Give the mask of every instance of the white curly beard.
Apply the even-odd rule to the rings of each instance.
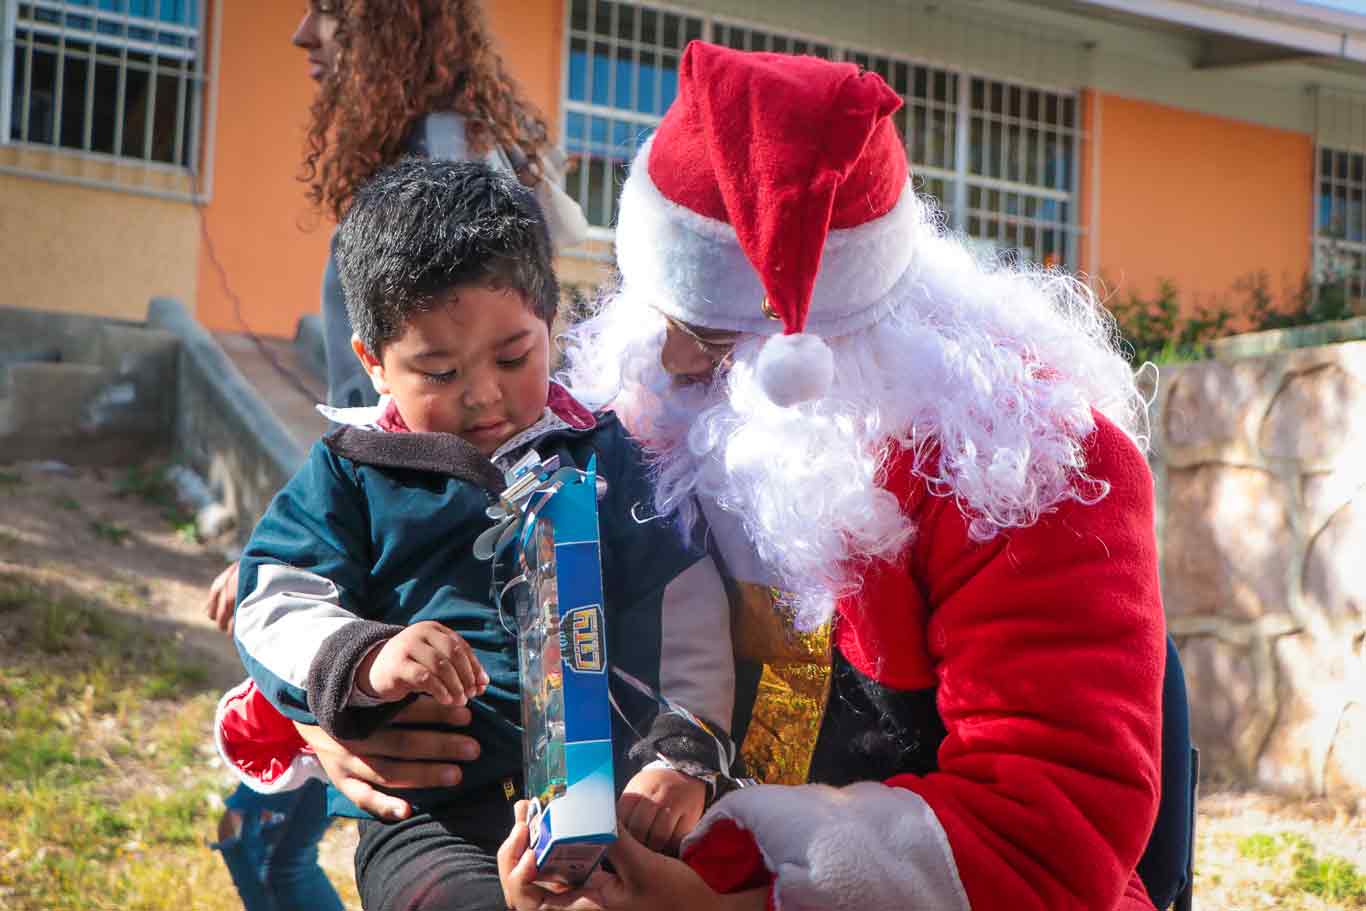
[[[889,315],[867,330],[826,339],[835,356],[834,380],[828,397],[785,409],[772,403],[760,388],[754,368],[764,339],[746,336],[736,348],[729,368],[710,385],[679,385],[659,365],[665,322],[650,306],[653,289],[625,284],[607,297],[597,315],[568,332],[562,380],[580,399],[596,407],[610,403],[630,431],[644,443],[653,461],[656,509],[691,528],[699,516],[694,494],[739,517],[758,555],[793,593],[798,625],[808,629],[830,618],[836,601],[856,586],[860,561],[896,558],[915,531],[893,495],[878,486],[880,463],[896,445],[916,453],[918,472],[934,495],[954,496],[976,539],[987,540],[1005,528],[1028,526],[1065,499],[1096,501],[1108,488],[1086,476],[1083,443],[1095,427],[1092,408],[1106,415],[1146,450],[1146,406],[1118,349],[1112,321],[1085,286],[1065,274],[977,261],[955,237],[936,226],[930,205],[924,204],[914,264],[897,284],[897,304]]]

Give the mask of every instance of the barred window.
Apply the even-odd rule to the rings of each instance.
[[[965,233],[1003,251],[1049,266],[1073,263],[1075,164],[1077,152],[1077,102],[1073,95],[973,77],[970,81],[967,172],[963,177],[967,192]]]
[[[742,51],[755,51],[815,56],[827,59],[834,59],[837,53],[831,45],[817,41],[809,41],[749,27],[717,21],[712,26],[711,42]]]
[[[1366,152],[1320,146],[1319,150],[1317,214],[1315,237],[1315,273],[1319,284],[1342,284],[1351,302],[1358,304],[1366,298]]]
[[[197,162],[203,86],[203,0],[36,0],[9,4],[10,15],[0,23],[0,139],[193,170]]]
[[[579,167],[569,178],[569,191],[581,201],[592,225],[609,229],[615,220],[615,200],[631,156],[676,95],[678,57],[689,39],[700,38],[741,50],[812,55],[849,61],[878,74],[905,100],[894,121],[905,142],[919,192],[936,199],[950,225],[1001,256],[1065,267],[1076,264],[1076,171],[1080,137],[1078,101],[1074,92],[1027,86],[850,47],[721,18],[668,12],[628,0],[571,0],[565,114],[566,147]]]
[[[565,114],[565,146],[571,162],[566,188],[581,203],[591,225],[608,227],[615,223],[616,201],[627,167],[643,139],[653,130],[677,93],[679,56],[688,42],[703,36],[702,18],[607,0],[571,0]]]

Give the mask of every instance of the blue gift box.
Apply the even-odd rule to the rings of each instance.
[[[597,503],[598,487],[594,460],[585,471],[569,468],[543,472],[518,506],[522,517],[507,550],[518,572],[508,589],[518,630],[526,797],[531,800],[530,835],[540,878],[578,885],[588,877],[616,836],[613,757]]]

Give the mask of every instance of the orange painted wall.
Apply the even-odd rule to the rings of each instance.
[[[241,305],[239,318],[204,245],[200,243],[197,317],[210,330],[242,331],[244,324],[261,335],[292,336],[299,316],[318,310],[320,283],[332,227],[331,218],[312,214],[297,176],[314,84],[308,77],[304,54],[289,43],[304,5],[273,0],[222,0],[216,5],[223,15],[213,198],[204,212],[210,242]],[[486,11],[507,65],[557,131],[564,0],[487,0]]]
[[[1089,239],[1097,245],[1099,274],[1113,292],[1151,295],[1163,277],[1174,281],[1186,312],[1197,304],[1239,306],[1246,298],[1231,293],[1236,280],[1261,269],[1268,273],[1273,291],[1278,297],[1284,282],[1296,286],[1310,266],[1313,168],[1313,141],[1311,135],[1269,128],[1107,94],[1099,96],[1099,112],[1087,117],[1099,126],[1099,235]],[[1087,156],[1081,177],[1088,193],[1092,184],[1091,158]],[[1083,202],[1083,218],[1089,218],[1089,203]]]

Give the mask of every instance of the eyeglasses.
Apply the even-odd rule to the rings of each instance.
[[[742,333],[728,330],[714,330],[693,326],[669,315],[661,313],[668,326],[691,339],[698,347],[717,367],[727,362]]]

